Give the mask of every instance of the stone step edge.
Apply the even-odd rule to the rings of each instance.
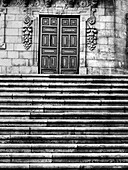
[[[13,91],[13,92],[17,91],[21,92],[19,91],[24,92],[34,92],[32,91],[36,92],[35,91],[39,92],[37,91],[48,92],[46,93],[50,92],[54,92],[54,93],[58,92],[62,93],[73,92],[71,93],[81,92],[92,93],[90,92],[101,93],[101,92],[104,93],[102,92],[106,93],[109,92],[107,93],[119,92],[117,93],[126,92],[127,94],[128,90],[126,87],[126,89],[112,88],[108,89],[104,88],[106,89],[101,88],[103,89],[90,88],[92,89],[86,88],[87,89],[83,88],[75,89],[63,88],[65,89],[59,88],[45,88],[39,87],[41,88],[33,87],[28,88],[26,87],[21,87],[23,88],[19,87],[0,87],[0,91],[2,92],[9,91],[7,92],[11,91],[9,92]]]
[[[33,152],[29,153],[25,152],[26,153],[0,153],[0,158],[21,158],[21,159],[29,157],[27,158],[36,158],[34,159],[39,158],[43,159],[50,158],[56,158],[61,159],[70,158],[74,159],[73,158],[77,159],[92,158],[90,159],[97,158],[109,159],[111,158],[128,159],[128,153],[77,153],[79,152],[73,153],[31,153]]]
[[[32,103],[43,104],[52,104],[50,103],[59,104],[68,104],[72,103],[81,104],[102,104],[100,105],[105,104],[115,104],[113,103],[118,104],[128,104],[128,100],[124,99],[120,99],[119,101],[119,99],[107,100],[109,99],[104,100],[106,99],[99,99],[101,100],[97,99],[92,99],[86,100],[88,99],[83,99],[79,100],[81,99],[76,100],[70,99],[59,99],[61,100],[55,99],[14,99],[16,98],[12,99],[1,99],[0,97],[0,104],[5,103],[27,103],[34,104]]]
[[[10,168],[17,169],[21,168],[19,169],[45,169],[43,170],[49,169],[54,170],[52,169],[56,170],[61,169],[65,170],[69,169],[76,170],[86,169],[99,168],[103,170],[105,168],[115,168],[113,169],[117,168],[120,169],[122,168],[127,170],[128,168],[128,163],[0,163],[0,169],[5,169]]]
[[[75,79],[71,77],[70,79],[68,78],[54,78],[38,77],[26,77],[28,78],[22,77],[23,78],[17,77],[18,78],[12,77],[9,78],[7,77],[2,78],[4,77],[1,78],[0,76],[0,82],[5,82],[3,81],[10,82],[14,82],[12,81],[19,82],[27,82],[25,81],[33,83],[38,82],[63,82],[61,83],[66,82],[74,82],[78,83],[83,82],[87,83],[88,82],[94,83],[95,81],[95,83],[102,82],[122,82],[120,83],[128,82],[128,77],[126,78],[87,78],[77,77],[77,79]]]
[[[112,110],[116,111],[114,110],[119,110],[124,111],[122,112],[128,111],[128,106],[75,106],[77,105],[68,106],[66,105],[62,106],[56,105],[58,106],[53,106],[49,105],[45,106],[34,105],[36,106],[32,105],[19,105],[21,106],[17,105],[0,105],[0,110],[4,109],[5,110],[21,110],[19,109],[24,110],[34,110],[32,109],[37,110],[41,110],[45,112],[45,111],[50,110],[75,110],[75,111],[78,110]]]
[[[74,144],[67,144],[69,143],[61,144],[57,143],[59,144],[31,144],[27,143],[25,144],[0,144],[0,149],[5,149],[3,148],[10,149],[16,149],[20,148],[33,149],[37,148],[35,149],[51,148],[55,149],[56,148],[69,149],[73,148],[71,149],[78,149],[82,148],[85,149],[83,148],[87,149],[85,148],[100,149],[98,148],[103,149],[109,149],[107,148],[114,149],[128,149],[128,144],[115,144],[117,143],[109,144],[78,144],[80,143]]]
[[[48,98],[52,97],[50,98],[55,97],[64,97],[68,98],[73,97],[82,97],[80,98],[85,97],[89,97],[87,98],[94,97],[98,97],[96,98],[103,97],[128,97],[128,94],[120,94],[116,93],[112,94],[62,94],[64,93],[60,94],[57,93],[53,94],[47,94],[35,93],[37,94],[33,93],[28,94],[18,93],[4,93],[2,94],[1,92],[0,97],[13,97],[11,98],[16,97],[25,97],[23,98],[28,97],[50,97]]]
[[[49,78],[54,77],[105,77],[103,78],[108,77],[128,77],[128,75],[121,74],[123,75],[119,74],[116,74],[112,75],[108,74],[104,75],[94,74],[96,75],[88,74],[84,75],[74,74],[0,74],[1,77],[11,77],[9,76],[13,77],[17,77],[17,76],[22,78],[23,77],[51,77]]]
[[[9,131],[27,131],[31,133],[31,131],[42,131],[46,132],[44,131],[56,132],[61,131],[59,132],[63,131],[61,132],[68,131],[72,131],[76,132],[79,131],[77,132],[82,131],[89,131],[87,132],[91,131],[89,132],[95,131],[93,132],[97,131],[95,132],[100,131],[110,131],[108,132],[115,131],[119,131],[123,132],[124,131],[128,131],[128,127],[120,127],[122,126],[116,127],[55,127],[57,126],[51,127],[37,127],[39,126],[35,127],[37,126],[31,127],[21,127],[19,126],[15,127],[11,126],[7,127],[1,127],[0,125],[0,132],[1,130],[3,135],[3,131],[7,131],[9,134]],[[1,131],[0,133],[1,135]]]
[[[121,87],[119,86],[123,87],[127,87],[128,86],[128,82],[126,83],[122,82],[122,83],[117,82],[111,83],[103,83],[105,82],[100,83],[96,83],[90,82],[81,83],[71,82],[72,83],[65,82],[67,83],[63,82],[65,83],[61,82],[54,82],[56,83],[52,82],[51,83],[43,82],[33,82],[35,83],[30,82],[24,83],[26,82],[12,82],[12,81],[8,83],[6,82],[0,83],[0,88],[2,85],[2,87],[6,86],[8,87],[15,86],[19,87],[22,86],[20,87],[25,86],[23,87],[27,86],[28,88],[28,86],[37,87],[35,86],[40,87],[64,87],[62,86],[67,87],[87,87],[85,86],[94,87],[92,86],[97,87],[97,86],[102,87]]]
[[[107,112],[64,112],[60,113],[62,112],[58,113],[60,112],[54,113],[56,112],[51,113],[53,112],[48,113],[32,111],[28,112],[8,112],[4,111],[6,112],[2,111],[4,112],[0,112],[0,117],[3,116],[3,117],[10,116],[14,116],[19,117],[24,116],[22,117],[28,116],[26,117],[37,116],[45,116],[43,117],[48,116],[52,117],[55,116],[73,116],[72,119],[75,116],[81,116],[79,117],[84,116],[105,116],[103,117],[110,116],[128,116],[128,112],[122,113],[124,112],[110,112],[110,113],[106,111]]]
[[[16,124],[19,123],[28,124],[26,123],[31,124],[29,123],[34,124],[40,123],[44,124],[45,127],[47,125],[45,124],[52,123],[66,123],[64,124],[68,123],[66,124],[70,123],[69,124],[86,123],[87,125],[87,123],[91,124],[89,123],[109,123],[113,124],[116,123],[121,124],[119,123],[123,124],[121,123],[125,124],[125,123],[127,124],[128,123],[128,119],[118,119],[120,120],[106,119],[107,118],[103,119],[96,119],[90,120],[92,119],[87,120],[83,119],[34,119],[36,118],[32,119],[32,118],[30,119],[0,119],[0,123],[8,123],[8,124],[12,123]]]
[[[61,139],[66,140],[86,140],[84,139],[89,140],[104,140],[102,139],[107,140],[114,140],[118,139],[123,140],[128,140],[128,135],[112,135],[114,134],[110,135],[98,135],[100,134],[96,135],[32,135],[28,134],[30,135],[26,134],[28,135],[0,135],[0,140],[26,140],[24,139],[29,140],[34,140],[36,141],[37,139],[42,140],[63,140]]]

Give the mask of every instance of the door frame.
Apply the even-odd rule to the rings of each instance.
[[[39,41],[38,46],[38,74],[42,74],[41,71],[41,61],[40,50],[41,40],[42,36],[40,36],[41,34],[41,18],[44,17],[50,17],[65,18],[63,17],[69,18],[67,17],[72,18],[77,18],[79,19],[78,22],[79,20],[78,24],[79,22],[78,29],[79,27],[78,32],[78,38],[77,36],[78,42],[78,58],[77,65],[78,63],[77,72],[76,74],[79,74],[80,60],[80,15],[62,15],[46,14],[39,14],[39,36],[37,37],[39,37],[38,41],[39,39],[38,43]],[[58,73],[56,74],[61,74],[60,71],[60,63],[61,65],[60,60],[61,62],[59,55],[58,57]],[[59,20],[59,36],[58,38],[60,43],[60,18]],[[60,48],[57,49],[59,50],[58,53],[60,53]]]

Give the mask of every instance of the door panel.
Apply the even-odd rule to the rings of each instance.
[[[79,49],[79,17],[72,17],[54,16],[50,16],[52,17],[46,16],[47,17],[41,16],[40,22],[41,30],[40,35],[41,33],[40,44],[40,55],[39,53],[40,61],[40,73],[47,74],[59,74],[57,73],[64,74],[74,74],[78,73],[78,69]]]
[[[79,31],[79,19],[77,18],[61,18],[60,21],[60,38],[62,37],[60,49],[61,49],[60,58],[61,62],[60,73],[65,74],[71,73],[71,71],[73,75],[74,74],[78,73],[78,57],[79,45],[78,41]]]
[[[57,74],[58,72],[58,36],[57,32],[59,24],[59,19],[56,17],[42,17],[41,20],[41,29],[42,39],[40,39],[40,44],[41,44],[40,48],[41,66],[40,71],[41,73],[52,74],[52,73]]]

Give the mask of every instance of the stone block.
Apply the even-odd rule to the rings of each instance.
[[[106,28],[105,22],[100,22],[99,25],[99,29],[103,30],[104,29]]]
[[[105,10],[104,8],[98,8],[98,12],[97,10],[98,15],[104,16]]]
[[[99,20],[102,22],[114,22],[114,17],[112,16],[100,16]]]
[[[31,72],[31,67],[20,67],[20,74],[30,74]]]
[[[14,14],[9,14],[7,15],[6,16],[6,20],[9,21],[15,21],[16,18]]]
[[[6,23],[6,27],[9,28],[22,28],[23,26],[23,21],[7,21]]]
[[[110,60],[114,60],[116,55],[116,53],[102,52],[100,53],[99,53],[98,57],[99,59]]]
[[[32,66],[31,69],[31,74],[38,74],[38,66]]]
[[[111,67],[111,68],[115,66],[115,62],[117,61],[112,60],[114,61],[110,60],[112,61],[106,60],[88,60],[88,66],[91,67],[96,67],[103,68],[107,68]]]
[[[7,54],[8,52],[7,56],[8,54],[8,58],[18,58],[19,54],[17,51],[8,51]]]
[[[87,60],[92,60],[96,59],[97,54],[96,53],[88,52],[87,55]]]
[[[1,74],[6,74],[7,72],[7,67],[5,66],[1,66]]]
[[[10,66],[12,67],[7,67],[7,73],[10,74],[19,74],[20,72],[20,68],[18,67]]]
[[[32,59],[33,59],[33,52],[31,51],[26,51],[24,52],[19,52],[19,58]]]
[[[14,44],[12,43],[7,43],[6,45],[6,49],[12,51],[14,50]]]
[[[107,45],[108,44],[108,40],[107,37],[100,37],[98,40],[98,44],[103,44]]]
[[[109,52],[112,53],[110,52],[114,53],[115,51],[114,45],[100,45],[100,49],[99,47],[100,52]]]
[[[111,73],[111,69],[113,68],[100,68],[100,74],[103,75],[110,75]]]
[[[17,35],[18,37],[18,29],[6,28],[6,36],[10,35],[8,36],[12,35],[10,36]]]
[[[12,66],[27,66],[28,64],[28,60],[24,59],[12,59]]]
[[[7,10],[7,14],[20,14],[20,8],[18,7],[9,7]]]
[[[6,43],[22,43],[22,41],[21,36],[7,36],[6,39]]]
[[[0,51],[0,58],[7,58],[8,56],[7,51],[2,51],[4,50]]]
[[[24,15],[19,14],[17,15],[16,13],[15,18],[15,20],[18,21],[22,21],[22,23],[24,19]]]
[[[11,59],[0,59],[0,65],[3,66],[11,66]]]
[[[23,45],[24,44],[14,44],[14,50],[17,51],[25,51],[25,49]]]
[[[114,45],[114,44],[116,40],[113,39],[115,38],[109,37],[108,40],[108,44],[110,45]]]
[[[110,22],[112,23],[105,23],[105,29],[110,29],[111,30],[112,29],[113,31],[114,27],[114,22]]]

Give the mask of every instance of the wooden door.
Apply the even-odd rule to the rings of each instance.
[[[79,44],[79,19],[77,18],[73,18],[69,17],[71,18],[61,18],[60,21],[60,37],[61,41],[60,45],[60,64],[61,62],[60,72],[63,74],[74,74],[78,73],[78,66]]]
[[[39,47],[40,45],[39,58],[39,73],[46,74],[76,74],[78,73],[79,63],[79,18],[77,17],[73,17],[65,16],[67,17],[57,16],[41,16],[40,19],[40,42]]]

